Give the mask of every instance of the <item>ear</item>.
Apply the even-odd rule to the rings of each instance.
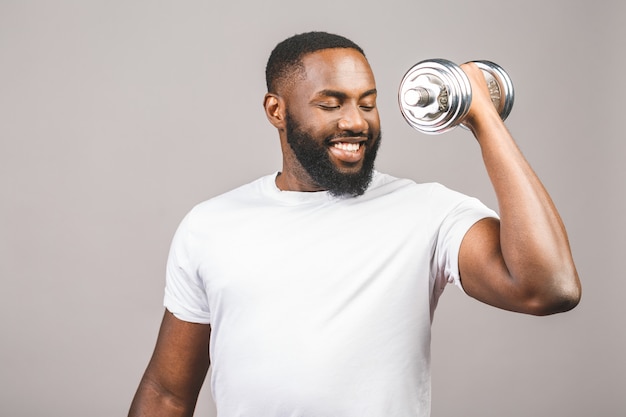
[[[285,125],[285,103],[283,98],[276,94],[272,93],[267,93],[264,98],[264,107],[266,115],[271,124],[280,130],[284,129]]]

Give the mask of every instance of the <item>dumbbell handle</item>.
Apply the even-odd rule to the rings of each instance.
[[[418,87],[407,90],[404,95],[404,101],[407,105],[411,106],[415,106],[424,107],[428,104],[431,98],[431,91],[425,88],[421,87]]]
[[[446,111],[448,108],[448,94],[446,89],[441,89],[437,92],[423,87],[416,87],[406,91],[404,95],[404,101],[408,106],[425,107],[431,104],[435,99],[438,101],[439,111]]]

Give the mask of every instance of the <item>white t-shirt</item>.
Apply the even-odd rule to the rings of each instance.
[[[274,173],[196,206],[183,220],[173,240],[167,268],[164,306],[180,320],[212,324],[210,352],[212,367],[211,386],[219,417],[422,417],[430,414],[430,325],[437,300],[447,282],[459,284],[458,251],[466,231],[479,219],[497,215],[478,201],[437,184],[419,184],[376,172],[367,193],[355,198],[336,198],[325,192],[284,192],[276,187]]]

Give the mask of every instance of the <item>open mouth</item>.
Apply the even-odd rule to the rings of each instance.
[[[331,142],[330,145],[329,150],[332,156],[341,163],[350,164],[358,163],[363,159],[365,151],[365,140],[345,140],[343,141],[339,140]]]
[[[346,152],[358,152],[361,146],[361,143],[351,143],[341,142],[337,142],[332,145],[336,148]]]

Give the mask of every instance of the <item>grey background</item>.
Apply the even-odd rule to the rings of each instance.
[[[377,77],[384,139],[377,168],[421,181],[437,181],[496,205],[474,139],[461,128],[436,138],[417,133],[400,117],[395,94],[404,71],[421,59],[443,57],[460,63],[472,59],[491,59],[508,70],[517,88],[516,104],[507,123],[522,149],[551,192],[567,226],[584,289],[582,304],[571,313],[544,318],[517,315],[479,304],[451,287],[444,293],[433,326],[433,417],[625,416],[626,353],[623,258],[625,246],[624,150],[624,3],[612,1],[405,1],[321,0],[310,2],[268,0],[263,2],[153,1],[0,1],[0,307],[0,414],[4,416],[124,416],[154,345],[161,314],[165,259],[172,234],[184,214],[196,203],[281,167],[277,135],[262,113],[264,63],[274,44],[293,33],[324,29],[351,37],[365,49]],[[196,415],[212,416],[214,412],[206,384]]]

